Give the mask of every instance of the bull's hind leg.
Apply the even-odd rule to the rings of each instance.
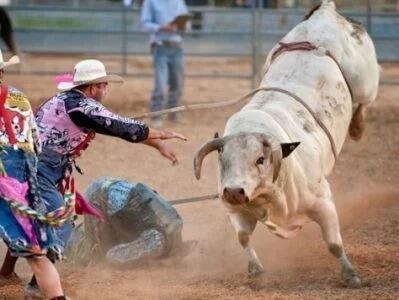
[[[355,269],[347,257],[343,246],[341,234],[340,233],[338,217],[334,203],[331,199],[321,199],[311,213],[310,217],[320,225],[324,241],[326,242],[329,250],[340,261],[342,268],[342,279],[347,286],[356,287],[361,287],[361,281]]]
[[[351,122],[349,128],[349,133],[352,139],[357,141],[361,138],[363,134],[365,129],[366,109],[366,105],[364,104],[359,104],[352,117]]]
[[[250,244],[250,237],[254,230],[256,225],[257,221],[255,217],[247,213],[230,213],[230,220],[237,234],[240,243],[244,250],[248,260],[248,272],[249,277],[256,277],[263,273],[264,269],[254,249]]]

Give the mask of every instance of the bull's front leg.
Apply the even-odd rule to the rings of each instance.
[[[329,250],[340,262],[342,267],[342,279],[347,286],[354,287],[361,287],[361,280],[352,264],[346,255],[343,245],[339,227],[339,223],[335,205],[332,199],[323,199],[317,203],[309,216],[320,225],[324,241],[326,242]]]
[[[254,249],[250,244],[250,238],[256,226],[257,220],[253,215],[243,212],[238,213],[231,213],[229,215],[231,223],[236,231],[239,242],[243,248],[247,257],[248,261],[248,272],[249,277],[256,277],[263,273],[264,269]]]

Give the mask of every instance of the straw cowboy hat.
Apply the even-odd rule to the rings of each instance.
[[[4,61],[4,60],[1,49],[0,50],[0,69],[2,69],[9,66],[17,64],[21,61],[20,60],[18,56],[12,56],[8,61]]]
[[[123,80],[120,76],[111,74],[107,75],[104,64],[98,60],[91,59],[87,60],[83,60],[77,63],[74,68],[74,72],[71,81],[63,82],[58,82],[57,88],[61,90],[69,90],[75,87],[83,85],[90,84],[106,82],[123,82]]]

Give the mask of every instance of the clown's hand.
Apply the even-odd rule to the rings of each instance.
[[[163,156],[168,159],[172,162],[172,165],[178,165],[179,161],[178,160],[175,152],[171,147],[166,144],[162,142],[160,142],[158,146],[158,150],[162,156]]]
[[[178,164],[178,160],[176,154],[174,150],[160,139],[148,139],[143,142],[143,143],[149,146],[156,148],[160,153],[163,156],[172,162],[172,165],[176,165]]]

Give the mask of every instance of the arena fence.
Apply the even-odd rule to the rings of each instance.
[[[151,68],[147,70],[129,68],[129,58],[138,56],[149,57],[148,34],[140,28],[140,9],[122,7],[98,8],[31,5],[20,5],[7,8],[13,20],[16,38],[20,48],[24,53],[83,54],[87,57],[91,55],[111,55],[119,62],[116,71],[126,76],[152,76]],[[254,7],[250,9],[210,7],[193,7],[189,10],[196,15],[191,29],[186,33],[184,44],[185,52],[188,59],[195,57],[221,57],[230,58],[249,57],[252,63],[245,72],[210,72],[198,70],[185,74],[190,77],[217,77],[246,78],[256,84],[267,52],[293,27],[301,21],[306,12],[298,9],[259,9]],[[373,12],[369,4],[363,11],[343,10],[341,13],[360,22],[365,26],[375,42],[379,61],[399,61],[399,30],[399,14],[394,12]],[[55,74],[67,70],[57,70],[54,66],[48,69],[42,67],[30,68],[27,72],[34,74]],[[395,79],[381,82],[387,84],[399,84]]]

